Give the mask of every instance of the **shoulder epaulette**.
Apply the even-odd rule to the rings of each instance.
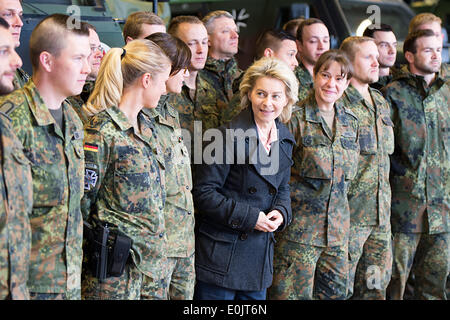
[[[4,114],[9,116],[9,114],[19,106],[19,104],[15,104],[8,100],[7,99],[0,107],[0,112],[4,113]]]

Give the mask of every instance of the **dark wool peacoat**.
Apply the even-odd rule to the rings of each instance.
[[[272,144],[269,156],[259,142],[257,130],[252,111],[250,107],[245,109],[227,125],[219,128],[222,137],[213,141],[209,148],[204,149],[204,164],[195,165],[195,177],[193,193],[197,216],[195,263],[197,280],[236,290],[259,291],[269,287],[272,281],[273,271],[273,253],[275,240],[273,233],[254,230],[260,211],[267,213],[277,208],[282,214],[284,221],[277,231],[283,230],[291,221],[292,217],[289,185],[290,171],[293,162],[291,158],[294,140],[287,128],[277,118],[278,140]],[[205,164],[207,151],[212,149],[215,144],[214,164]],[[220,139],[228,141],[220,147]]]

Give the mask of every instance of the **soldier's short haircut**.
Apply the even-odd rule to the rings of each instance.
[[[417,52],[417,44],[416,46],[417,39],[424,37],[431,37],[435,36],[434,32],[433,31],[428,29],[423,29],[425,30],[419,30],[412,33],[408,34],[404,42],[403,48],[403,52],[406,53],[406,52],[410,52],[414,54]]]
[[[145,38],[152,41],[159,46],[170,59],[172,63],[170,75],[174,75],[181,70],[189,67],[191,58],[191,52],[189,48],[183,41],[178,38],[167,33],[158,32],[150,35]]]
[[[315,18],[309,18],[300,23],[300,24],[297,30],[296,38],[301,44],[302,42],[303,29],[308,26],[315,24],[322,24],[326,26],[324,22],[322,20]]]
[[[38,70],[39,66],[40,54],[45,51],[57,57],[66,46],[66,42],[65,40],[69,34],[89,37],[89,30],[86,25],[78,20],[74,20],[74,18],[63,14],[53,14],[43,19],[35,28],[31,33],[29,45],[30,51],[30,58],[33,71]]]
[[[342,43],[339,49],[345,52],[350,61],[353,62],[357,51],[359,50],[359,45],[366,42],[375,42],[374,38],[359,36],[350,36],[352,37],[347,37]]]
[[[212,33],[214,29],[214,22],[216,19],[225,17],[234,20],[234,18],[229,12],[222,10],[218,10],[208,13],[202,20],[207,30],[208,34]]]
[[[278,59],[269,57],[263,57],[252,64],[245,73],[239,88],[241,100],[241,107],[244,108],[251,107],[251,103],[249,99],[248,95],[253,89],[258,78],[265,77],[273,78],[283,82],[285,86],[285,91],[288,102],[279,116],[281,122],[286,123],[291,117],[292,111],[292,107],[298,100],[298,89],[299,83],[293,72],[287,64]]]
[[[123,30],[123,35],[125,43],[128,37],[134,39],[138,39],[142,32],[142,24],[157,25],[165,25],[164,21],[157,15],[151,12],[147,11],[139,11],[133,13],[128,16],[124,25]]]
[[[93,30],[93,31],[97,32],[97,30],[95,26],[87,22],[83,21],[81,22],[86,25],[86,26],[89,30]]]
[[[259,59],[264,56],[264,52],[267,47],[275,51],[277,51],[281,47],[282,41],[286,40],[290,40],[295,42],[295,37],[283,30],[276,29],[272,29],[266,31],[261,34],[256,43],[256,59]]]
[[[391,26],[383,23],[382,22],[379,26],[374,24],[368,26],[365,30],[363,34],[364,37],[367,37],[374,38],[374,33],[377,32],[393,32],[393,30]]]
[[[194,16],[189,16],[183,15],[185,16],[177,16],[172,19],[171,20],[168,27],[167,33],[171,34],[173,36],[177,36],[178,29],[181,24],[183,23],[194,24],[203,24],[203,23],[198,17]]]
[[[438,17],[435,15],[431,13],[422,13],[417,15],[410,21],[410,22],[408,30],[408,33],[412,33],[419,30],[419,29],[421,25],[436,22],[440,24],[441,25],[442,24],[442,20]]]
[[[348,58],[346,53],[344,51],[335,49],[331,49],[321,55],[315,65],[313,71],[314,77],[322,70],[328,70],[332,62],[337,62],[341,67],[341,75],[347,78],[347,80],[351,78],[353,73],[353,68],[351,63]]]
[[[2,18],[0,16],[0,26],[4,28],[9,30],[10,26],[8,22]]]
[[[283,25],[282,29],[289,33],[290,34],[294,37],[296,37],[296,32],[299,26],[305,19],[303,18],[298,18],[290,20]]]

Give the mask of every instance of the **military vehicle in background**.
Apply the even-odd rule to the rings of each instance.
[[[215,10],[226,10],[233,14],[240,33],[239,50],[237,57],[241,68],[246,68],[253,60],[256,40],[261,32],[270,28],[279,28],[288,20],[299,17],[315,17],[323,20],[329,29],[331,38],[331,45],[334,49],[339,46],[343,39],[352,35],[360,35],[370,22],[391,24],[399,40],[398,49],[401,54],[402,45],[407,33],[407,27],[410,20],[415,14],[402,0],[305,0],[301,1],[287,0],[174,0],[167,1],[111,0],[23,0],[24,16],[24,24],[21,40],[22,44],[19,49],[19,54],[23,57],[25,70],[31,73],[31,68],[29,63],[28,40],[32,30],[39,21],[48,14],[61,13],[80,15],[82,20],[93,24],[97,29],[101,40],[106,47],[123,46],[122,29],[126,17],[132,12],[142,10],[153,11],[153,4],[157,3],[157,12],[167,23],[171,17],[182,15],[195,15],[201,18],[209,12]]]

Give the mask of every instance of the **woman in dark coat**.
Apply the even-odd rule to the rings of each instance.
[[[197,282],[193,299],[224,300],[265,299],[267,288],[272,284],[274,236],[273,232],[283,230],[291,221],[291,210],[289,186],[290,168],[293,162],[291,158],[294,139],[283,123],[289,120],[292,108],[297,99],[298,84],[294,74],[285,63],[273,58],[264,58],[254,63],[246,72],[240,86],[242,112],[227,125],[205,133],[205,139],[210,134],[214,136],[214,141],[203,149],[203,163],[195,166],[195,180],[193,194],[197,212],[196,253],[195,261]]]

